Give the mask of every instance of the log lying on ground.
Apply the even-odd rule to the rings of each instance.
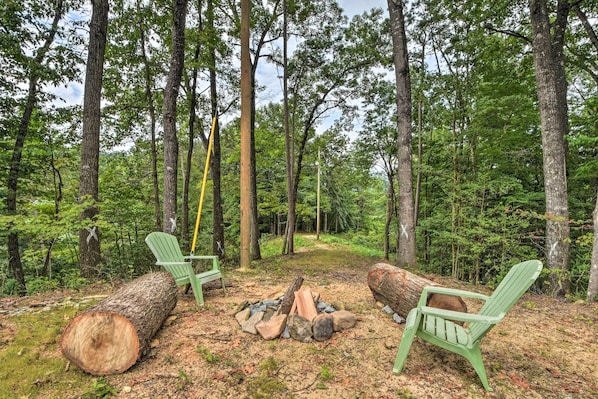
[[[376,300],[392,308],[394,312],[405,318],[411,309],[416,307],[424,287],[429,286],[437,286],[439,285],[429,280],[394,266],[382,263],[378,263],[371,268],[368,274],[368,285]],[[467,308],[465,303],[461,297],[437,294],[431,294],[427,299],[428,305],[433,307],[462,312],[467,312]]]
[[[127,370],[150,350],[150,341],[174,307],[176,306],[178,291],[176,283],[168,272],[156,272],[147,274],[130,282],[102,301],[86,310],[74,318],[66,327],[61,338],[61,350],[65,357],[86,372],[97,375],[119,374]]]

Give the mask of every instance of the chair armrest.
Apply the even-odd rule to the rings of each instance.
[[[184,259],[189,259],[190,261],[196,259],[201,259],[212,260],[212,270],[216,270],[220,271],[219,263],[218,260],[218,256],[214,255],[190,255],[188,256],[184,256]]]
[[[419,310],[420,310],[422,314],[440,317],[444,319],[460,321],[467,322],[479,322],[489,324],[497,324],[504,317],[504,313],[502,313],[498,316],[487,316],[475,314],[465,313],[454,311],[435,308],[430,307],[426,306],[422,306]]]
[[[215,255],[191,255],[187,256],[184,256],[185,259],[210,259],[219,258]]]
[[[418,304],[418,308],[424,306],[427,304],[428,295],[434,293],[455,296],[459,296],[487,301],[490,297],[486,295],[478,293],[462,290],[443,287],[437,286],[427,286],[423,288]]]
[[[172,265],[176,265],[189,264],[189,262],[164,262],[158,261],[157,260],[156,265],[165,266]]]

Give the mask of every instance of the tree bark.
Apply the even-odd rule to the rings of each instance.
[[[191,74],[191,86],[187,87],[187,91],[190,96],[189,100],[188,129],[188,148],[184,168],[185,172],[183,180],[182,207],[182,224],[181,228],[182,232],[181,236],[183,242],[187,243],[191,242],[189,225],[189,196],[193,154],[195,138],[196,113],[197,103],[197,80],[199,69],[199,57],[201,48],[201,44],[197,43],[195,48]],[[200,11],[198,18],[199,22],[198,31],[198,35],[201,36],[203,29],[203,24]],[[206,139],[204,146],[207,152],[208,146]],[[202,140],[205,136],[205,135],[202,136]]]
[[[587,295],[587,302],[594,302],[598,294],[598,194],[597,192],[596,201],[596,205],[593,214],[593,222],[594,238],[590,272],[588,288]]]
[[[567,1],[562,0],[558,1],[556,17],[551,24],[546,0],[530,0],[529,5],[532,30],[532,43],[542,135],[544,182],[546,201],[546,232],[545,237],[546,264],[550,272],[547,293],[554,296],[563,296],[569,291],[569,240],[567,179],[566,162],[567,149],[565,138],[568,133],[567,83],[564,66],[565,62],[563,51],[567,21],[570,5]]]
[[[411,147],[412,125],[412,113],[411,88],[409,72],[409,62],[402,0],[388,0],[388,5],[391,25],[396,84],[397,121],[398,139],[398,173],[399,223],[397,258],[398,265],[417,265],[415,245],[415,215],[413,193],[412,151]]]
[[[249,0],[241,0],[241,95],[240,146],[241,150],[240,159],[240,242],[240,269],[245,270],[249,268],[251,260],[250,255],[251,215],[251,179],[250,175],[251,129],[251,64],[249,42],[250,9],[251,5]]]
[[[95,278],[100,274],[99,265],[101,260],[99,227],[95,223],[95,219],[99,211],[96,204],[98,200],[99,172],[100,127],[101,111],[101,95],[109,8],[109,0],[94,0],[90,25],[90,36],[86,69],[83,111],[83,133],[81,147],[79,201],[89,201],[79,217],[84,227],[80,229],[79,234],[80,269],[82,277]]]
[[[156,112],[154,98],[152,88],[152,78],[150,64],[146,49],[146,30],[147,28],[141,19],[138,23],[140,26],[140,44],[143,61],[145,84],[145,94],[148,105],[148,110],[150,118],[151,154],[152,178],[155,226],[157,231],[162,231],[161,211],[158,179],[156,135]],[[137,5],[137,11],[140,15],[139,3]]]
[[[17,197],[18,181],[20,172],[22,155],[26,137],[33,112],[37,102],[37,98],[40,67],[45,58],[48,51],[54,40],[58,28],[58,24],[62,16],[64,9],[62,0],[56,2],[54,17],[51,27],[47,33],[46,39],[43,44],[38,50],[34,58],[30,69],[28,93],[24,108],[23,116],[21,118],[9,167],[7,182],[7,188],[6,209],[8,215],[14,215],[17,210]],[[24,296],[27,292],[25,278],[20,254],[18,234],[16,231],[11,231],[12,224],[9,224],[7,245],[9,270],[11,270],[14,277],[17,282],[17,294]]]
[[[101,302],[93,306],[77,316],[66,326],[61,338],[61,350],[65,357],[84,371],[96,375],[106,375],[122,373],[132,366],[149,351],[151,338],[155,335],[169,314],[176,307],[178,291],[176,284],[169,272],[158,272],[147,274],[129,283]]]
[[[382,263],[377,263],[371,268],[368,274],[368,285],[376,300],[392,308],[396,313],[405,318],[411,309],[417,307],[423,288],[427,286],[437,286],[439,285],[429,280],[411,273],[403,269]],[[465,303],[460,297],[436,294],[432,294],[427,299],[428,304],[431,306],[444,309],[466,312],[467,308]]]
[[[277,314],[284,314],[288,315],[293,305],[295,298],[295,292],[299,290],[304,280],[299,274],[293,281],[291,285],[287,289],[284,294],[284,297],[277,311]]]
[[[294,153],[294,136],[290,128],[289,111],[288,69],[288,18],[287,1],[284,0],[283,7],[283,96],[284,118],[285,144],[285,151],[287,186],[287,222],[284,237],[284,241],[282,253],[292,255],[294,252],[294,231],[293,227],[295,222],[295,196],[293,176],[294,176],[294,164],[295,160]]]
[[[176,127],[176,101],[178,96],[184,62],[185,28],[187,0],[173,0],[173,20],[170,68],[164,92],[164,102],[163,106],[164,130],[163,136],[164,146],[164,185],[163,230],[174,235],[177,230],[177,188],[178,154],[179,146]]]
[[[212,39],[208,44],[209,49],[210,77],[210,94],[212,117],[217,117],[214,131],[213,144],[213,152],[211,162],[211,172],[213,183],[213,224],[212,253],[218,255],[222,260],[225,256],[224,229],[224,219],[222,203],[221,178],[221,151],[219,121],[217,82],[216,67],[216,47]],[[214,18],[214,6],[212,0],[208,0],[206,13],[208,28],[213,35],[215,31]]]

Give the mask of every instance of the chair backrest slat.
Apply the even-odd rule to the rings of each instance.
[[[146,238],[146,242],[159,262],[185,262],[185,260],[179,246],[177,238],[175,236],[162,232],[152,232]]]
[[[508,274],[504,278],[494,292],[486,302],[479,312],[480,315],[492,316],[495,317],[508,312],[533,283],[539,275],[542,269],[542,262],[535,260],[530,260],[518,264],[512,267]],[[471,323],[469,329],[474,341],[480,339],[489,332],[494,325],[490,325],[483,323]]]
[[[181,251],[176,237],[167,233],[161,232],[153,232],[148,235],[145,240],[158,262],[181,262],[177,265],[168,265],[162,266],[172,274],[175,279],[188,277],[188,270],[190,263],[184,259],[184,257]]]

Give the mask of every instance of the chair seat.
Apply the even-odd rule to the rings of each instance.
[[[204,272],[197,274],[196,273],[196,278],[200,279],[203,283],[215,280],[221,278],[221,272],[218,270],[210,270],[205,272]]]
[[[471,342],[471,336],[468,330],[452,321],[443,319],[443,318],[430,315],[424,315],[424,318],[421,331],[452,344],[467,346],[470,346]]]

